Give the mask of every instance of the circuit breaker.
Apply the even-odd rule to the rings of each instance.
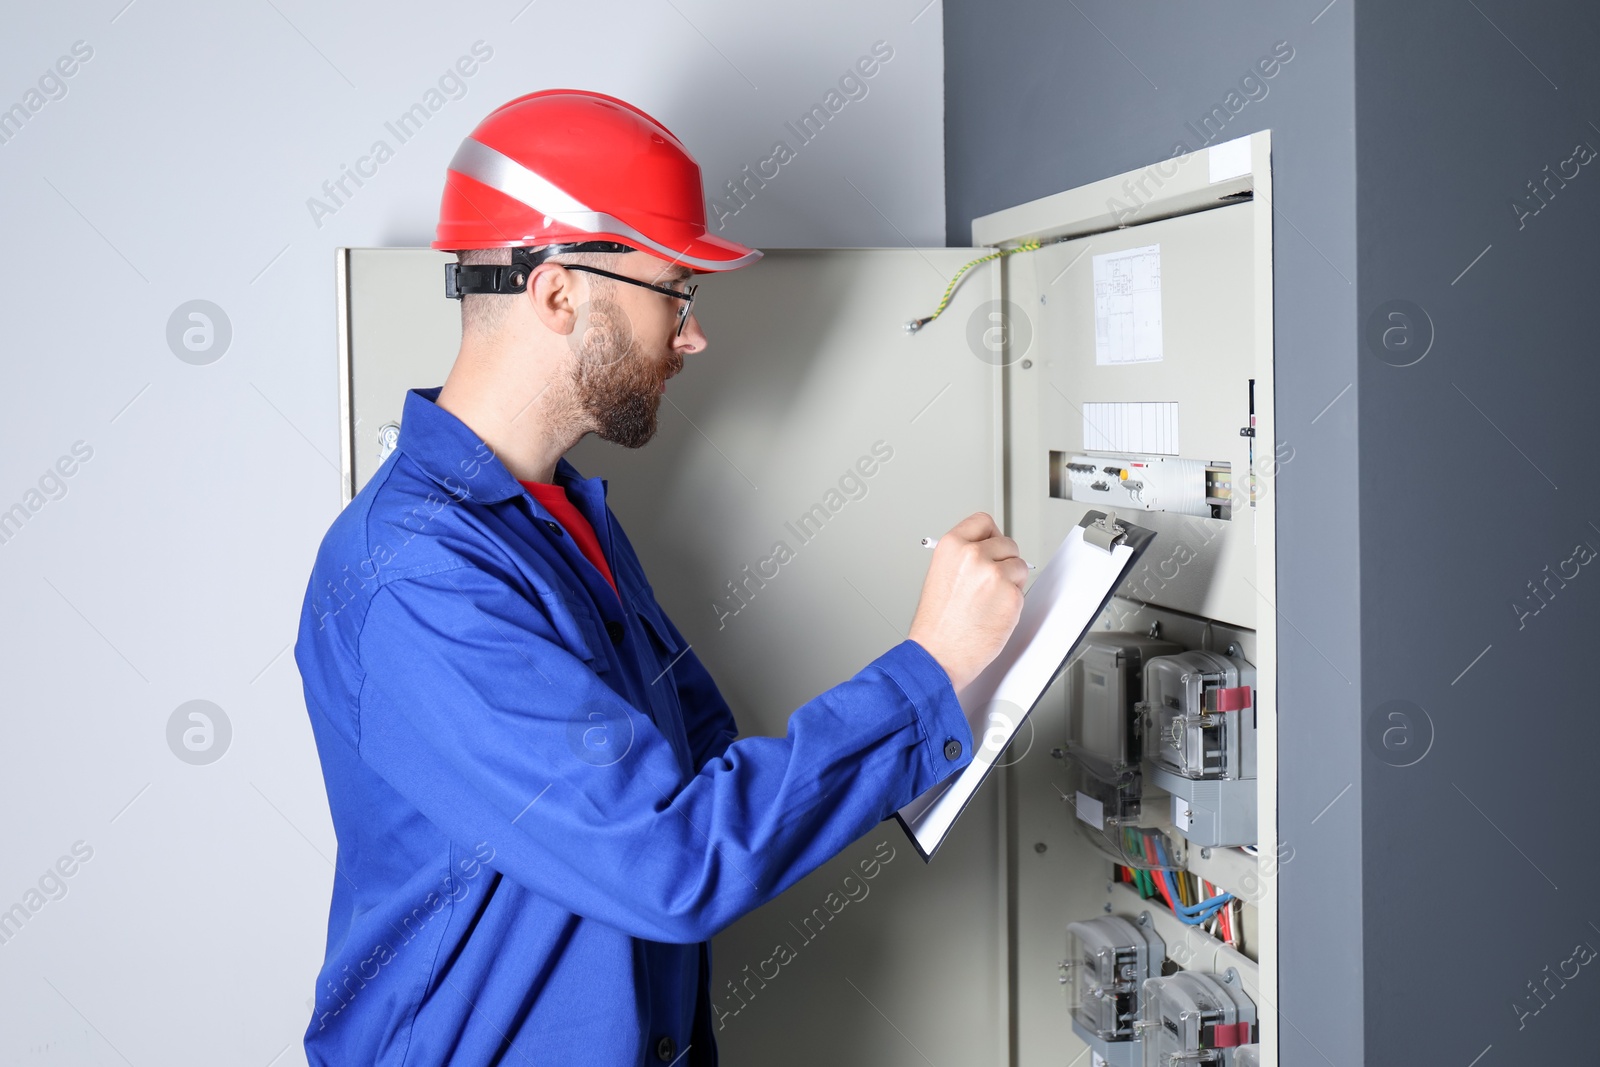
[[[1218,475],[1226,473],[1227,467],[1213,468],[1206,461],[1154,455],[1112,454],[1072,455],[1064,465],[1065,479],[1070,487],[1071,498],[1123,510],[1161,511],[1207,517],[1225,517],[1220,509],[1232,503],[1227,497],[1211,494],[1231,490],[1231,486],[1218,483]]]

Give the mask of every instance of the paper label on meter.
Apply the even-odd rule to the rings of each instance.
[[[1104,830],[1103,802],[1090,796],[1078,790],[1075,795],[1075,808],[1077,817],[1098,830]]]

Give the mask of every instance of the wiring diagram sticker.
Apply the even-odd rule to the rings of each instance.
[[[1161,252],[1159,244],[1093,256],[1093,271],[1095,317],[1096,365],[1108,365],[1161,361],[1163,357],[1163,339],[1161,293]]]

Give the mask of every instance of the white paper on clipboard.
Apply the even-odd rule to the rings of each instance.
[[[969,764],[895,813],[924,860],[929,860],[1033,708],[1155,534],[1111,514],[1112,525],[1121,532],[1107,548],[1093,542],[1106,539],[1104,511],[1089,511],[1067,536],[1028,589],[1017,627],[997,658],[958,695],[970,725],[977,751]]]

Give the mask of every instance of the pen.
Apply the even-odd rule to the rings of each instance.
[[[939,537],[922,537],[921,542],[922,546],[931,549],[935,548],[939,540]],[[1030,563],[1027,568],[1031,571],[1036,570],[1036,565]]]

